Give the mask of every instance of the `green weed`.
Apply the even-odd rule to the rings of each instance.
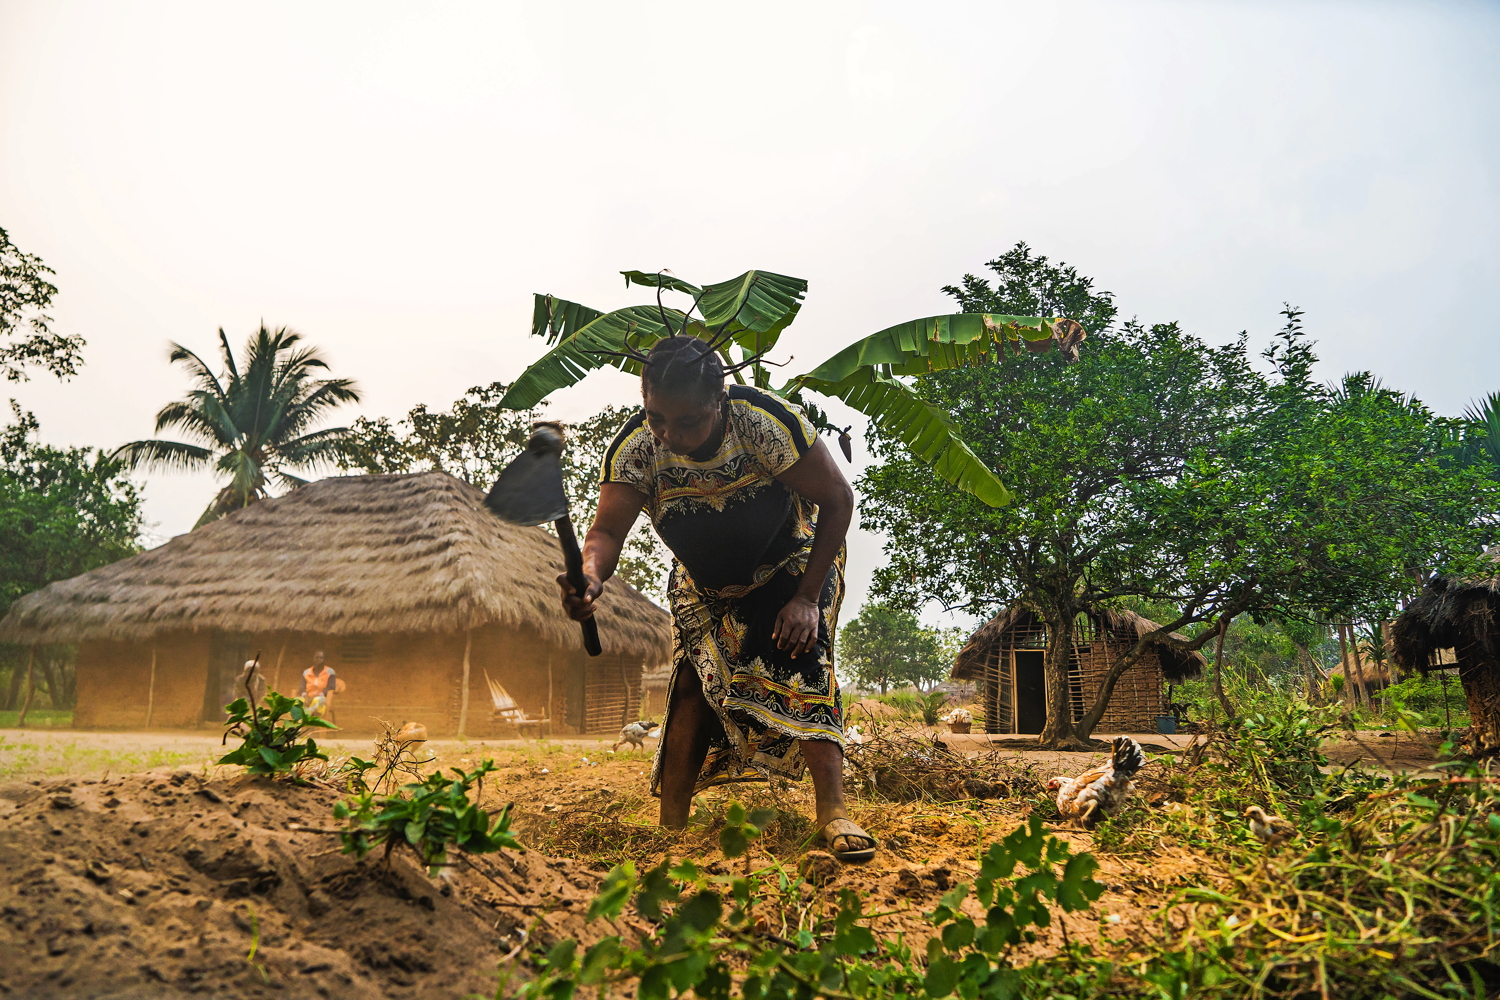
[[[485,775],[495,769],[493,761],[485,760],[469,773],[453,767],[454,778],[445,777],[439,772],[427,776],[422,781],[404,786],[399,794],[378,797],[367,791],[333,807],[335,818],[346,823],[346,829],[340,834],[344,852],[361,857],[383,843],[387,857],[398,846],[407,846],[415,852],[433,876],[448,864],[448,852],[452,848],[475,854],[521,847],[510,830],[510,805],[506,806],[492,823],[487,812],[468,797]]]
[[[261,705],[251,706],[246,698],[237,699],[225,707],[228,714],[224,739],[234,736],[241,738],[241,745],[218,760],[218,764],[243,766],[250,774],[268,776],[295,773],[299,765],[314,760],[328,760],[310,736],[304,739],[304,733],[313,728],[337,728],[326,720],[309,715],[300,700],[286,697],[273,690],[265,695]]]

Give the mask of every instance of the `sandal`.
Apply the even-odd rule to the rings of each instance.
[[[822,829],[820,836],[823,842],[835,859],[846,865],[866,864],[873,860],[878,841],[846,817],[839,817],[829,821]],[[842,850],[836,845],[840,840],[845,844]]]

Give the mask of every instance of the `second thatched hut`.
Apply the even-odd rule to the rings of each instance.
[[[1049,634],[1045,622],[1032,610],[1015,605],[980,627],[956,656],[953,679],[974,681],[979,687],[986,733],[1041,734],[1048,718],[1044,660]],[[1147,653],[1121,675],[1098,728],[1101,732],[1148,732],[1156,730],[1156,719],[1167,710],[1163,684],[1197,677],[1207,664],[1203,655],[1164,643],[1153,643]],[[1069,657],[1068,700],[1075,724],[1087,712],[1117,657],[1132,646],[1140,636],[1158,629],[1158,625],[1132,612],[1108,609],[1081,615],[1074,629],[1075,642]]]
[[[1500,751],[1500,550],[1492,549],[1489,570],[1465,576],[1436,577],[1428,581],[1417,598],[1397,617],[1390,628],[1392,656],[1400,666],[1424,672],[1456,664],[1467,702],[1471,723],[1468,749],[1477,755]]]
[[[70,643],[79,645],[76,725],[87,728],[181,728],[220,724],[242,664],[258,651],[269,687],[293,695],[316,651],[322,651],[348,689],[334,698],[335,722],[354,734],[378,728],[376,720],[421,722],[434,735],[515,736],[514,719],[534,720],[528,732],[593,733],[615,731],[639,714],[642,668],[657,666],[669,656],[671,637],[668,614],[619,580],[610,581],[599,604],[598,622],[605,655],[591,659],[581,651],[578,625],[562,614],[556,578],[563,568],[557,541],[542,529],[507,525],[482,506],[483,492],[443,472],[329,478],[255,505],[133,557],[47,587],[17,601],[0,624],[0,640],[21,644]],[[507,717],[495,713],[491,681],[514,703]]]

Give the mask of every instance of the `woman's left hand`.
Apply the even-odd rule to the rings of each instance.
[[[794,598],[779,612],[772,638],[779,649],[790,650],[792,658],[813,649],[817,642],[820,613],[816,603],[799,596]]]

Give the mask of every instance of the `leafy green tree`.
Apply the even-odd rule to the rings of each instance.
[[[944,481],[992,506],[1007,502],[1009,494],[998,478],[960,438],[947,414],[917,393],[905,378],[961,366],[995,367],[1008,354],[1045,353],[1056,344],[1063,359],[1075,359],[1086,330],[1071,319],[989,313],[966,313],[917,319],[893,326],[855,342],[814,369],[791,379],[775,391],[804,406],[820,431],[837,431],[803,393],[810,392],[839,399],[870,418],[888,439],[897,442]],[[747,369],[755,386],[770,389],[770,371],[761,360],[799,313],[807,286],[806,280],[755,270],[726,281],[699,287],[668,274],[625,271],[625,282],[657,289],[657,303],[604,312],[548,295],[536,294],[532,335],[545,337],[552,349],[523,373],[504,396],[500,405],[523,410],[534,407],[551,393],[581,381],[590,371],[611,365],[636,375],[641,372],[641,352],[665,337],[683,333],[698,336],[719,348],[728,370]],[[670,291],[693,298],[686,310],[665,307],[661,294]]]
[[[92,449],[50,447],[36,441],[39,426],[35,416],[10,403],[16,421],[0,430],[0,615],[4,615],[15,600],[56,580],[68,578],[138,552],[142,522],[140,494],[127,477],[123,463]],[[71,647],[39,646],[33,664],[55,709],[72,707],[75,690]],[[6,709],[15,707],[28,655],[12,647],[4,651],[12,676],[1,691]]]
[[[854,618],[841,626],[838,635],[838,650],[842,667],[864,687],[878,687],[883,695],[891,688],[910,684],[920,689],[944,679],[953,662],[946,658],[940,630],[924,627],[912,612],[889,604],[869,603]]]
[[[522,412],[499,405],[510,387],[499,382],[472,388],[448,409],[435,411],[421,403],[399,420],[358,418],[337,461],[342,469],[376,473],[406,473],[430,470],[444,471],[486,489],[526,444],[534,422],[544,418],[545,402]],[[563,462],[564,482],[574,520],[586,524],[591,521],[598,499],[598,480],[605,450],[636,408],[608,406],[586,420],[567,425]],[[628,583],[659,601],[664,600],[666,565],[665,549],[649,527],[641,523],[630,535],[617,573]]]
[[[953,415],[964,440],[1017,491],[1014,504],[997,510],[949,492],[876,423],[871,444],[881,461],[860,480],[864,526],[886,532],[888,564],[876,574],[877,594],[913,605],[931,599],[981,615],[1013,601],[1032,607],[1048,625],[1048,722],[1041,741],[1048,746],[1080,745],[1099,722],[1118,677],[1157,640],[1201,648],[1215,637],[1218,622],[1244,614],[1299,620],[1321,609],[1352,609],[1382,601],[1418,567],[1475,550],[1494,498],[1476,493],[1475,478],[1438,469],[1430,413],[1360,375],[1333,389],[1312,382],[1312,357],[1294,309],[1279,343],[1264,356],[1273,374],[1262,375],[1251,366],[1244,340],[1214,348],[1171,325],[1129,323],[1093,336],[1081,363],[1066,367],[1049,358],[1009,371],[973,366],[936,372],[917,380],[922,396]],[[1067,700],[1066,666],[1078,614],[1127,597],[1161,602],[1178,612],[1122,654],[1075,728]],[[1066,266],[1050,264],[1021,247],[991,265],[1002,279],[995,288],[971,279],[953,292],[965,309],[985,306],[999,311],[1068,294],[1078,315],[1113,316],[1113,302]],[[1184,643],[1166,634],[1207,624]]]
[[[57,334],[51,328],[52,318],[46,314],[58,290],[46,277],[55,273],[37,257],[23,252],[12,243],[7,232],[0,228],[0,370],[9,381],[25,381],[27,366],[39,366],[60,378],[76,374],[84,341],[82,337]]]
[[[113,453],[134,468],[173,470],[213,467],[230,478],[195,524],[196,528],[267,497],[272,482],[288,490],[306,483],[291,469],[310,469],[337,461],[350,431],[344,427],[312,429],[331,408],[360,400],[354,381],[347,379],[314,379],[315,370],[329,367],[315,348],[299,346],[302,336],[284,327],[272,331],[263,325],[246,341],[242,364],[237,362],[222,329],[218,332],[223,370],[222,376],[194,352],[174,342],[169,360],[183,365],[197,384],[186,399],[168,404],[156,415],[156,431],[176,427],[198,443],[150,439],[128,443]]]

